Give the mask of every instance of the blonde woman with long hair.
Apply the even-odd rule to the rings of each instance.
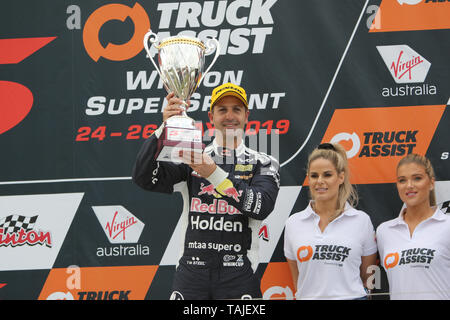
[[[365,284],[369,275],[366,268],[376,263],[377,251],[374,229],[370,218],[365,212],[355,209],[358,199],[357,194],[350,181],[348,164],[345,150],[340,144],[322,143],[309,155],[307,171],[311,201],[306,209],[290,216],[285,227],[284,251],[292,276],[296,292],[296,299],[366,299]]]
[[[389,283],[390,299],[395,300],[414,300],[419,299],[450,300],[450,217],[446,215],[436,206],[435,185],[435,175],[432,165],[426,157],[416,154],[409,154],[398,162],[396,184],[399,197],[404,203],[405,207],[397,218],[383,223],[377,229],[377,237],[380,254],[380,259],[386,271]]]

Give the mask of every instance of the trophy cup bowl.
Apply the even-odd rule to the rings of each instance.
[[[167,93],[174,92],[175,96],[183,101],[182,110],[182,115],[169,117],[166,121],[163,132],[159,140],[160,146],[160,150],[157,156],[157,161],[165,161],[179,163],[181,160],[178,155],[180,150],[185,150],[202,152],[204,147],[202,143],[202,130],[196,127],[193,119],[187,116],[186,112],[187,102],[217,59],[220,53],[220,47],[219,42],[215,39],[208,39],[205,45],[200,39],[184,36],[175,36],[166,38],[158,44],[158,36],[150,30],[144,37],[144,46],[151,61],[160,76]],[[204,73],[205,60],[205,56],[215,50],[215,57]],[[150,50],[151,45],[155,45],[155,47],[158,51],[158,66],[155,62],[151,55]]]

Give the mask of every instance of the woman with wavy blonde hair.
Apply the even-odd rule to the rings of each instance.
[[[284,249],[294,282],[297,299],[362,299],[366,298],[365,284],[370,274],[367,274],[367,268],[375,263],[377,249],[372,222],[366,213],[355,208],[358,198],[349,178],[350,174],[345,149],[338,144],[322,143],[310,155],[308,159],[307,172],[311,201],[306,209],[290,216],[285,227],[285,238]]]
[[[343,179],[341,184],[339,185],[338,196],[336,204],[336,211],[334,215],[330,216],[330,221],[331,221],[341,214],[345,209],[346,203],[349,203],[352,207],[356,207],[358,200],[358,195],[350,180],[350,175],[346,153],[345,149],[339,144],[335,144],[323,143],[311,153],[308,158],[308,163],[307,172],[310,172],[310,166],[313,161],[317,159],[322,159],[330,161],[334,166],[338,175],[342,176]]]
[[[450,300],[450,237],[450,217],[442,212],[436,205],[435,186],[435,174],[430,161],[424,156],[416,154],[410,154],[400,160],[397,166],[396,183],[398,194],[405,206],[397,218],[382,223],[377,229],[377,235],[380,258],[386,271],[389,284],[390,297],[392,300],[441,299]]]

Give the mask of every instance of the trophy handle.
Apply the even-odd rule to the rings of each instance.
[[[206,70],[203,74],[199,82],[198,81],[198,86],[199,86],[203,79],[215,63],[220,54],[220,44],[218,40],[214,38],[210,38],[206,43],[206,47],[205,54],[208,54],[214,50],[216,51],[215,56],[210,64]]]
[[[151,45],[155,44],[155,47],[157,47],[155,43],[159,41],[157,34],[153,33],[150,28],[149,31],[145,34],[143,42],[145,50],[146,50],[147,54],[150,59],[152,63],[156,69],[160,77],[162,78],[162,74],[159,68],[152,57],[150,53],[150,49]],[[151,44],[149,48],[148,44],[149,40]]]

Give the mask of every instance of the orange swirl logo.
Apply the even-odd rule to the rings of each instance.
[[[398,264],[399,260],[399,254],[396,252],[394,253],[387,254],[384,260],[384,265],[386,270],[394,267]]]
[[[303,262],[307,261],[311,258],[313,254],[313,250],[311,246],[300,246],[297,252],[297,257],[299,261],[299,262]]]
[[[102,57],[114,61],[121,61],[130,59],[137,55],[143,48],[143,39],[145,35],[150,28],[150,23],[148,15],[142,6],[137,3],[132,8],[121,4],[109,4],[101,7],[94,11],[88,18],[83,30],[83,39],[84,45],[89,56],[96,62]],[[104,48],[99,39],[99,33],[103,25],[107,22],[113,20],[125,21],[128,17],[133,21],[135,31],[133,36],[127,43],[119,45],[110,43]]]

